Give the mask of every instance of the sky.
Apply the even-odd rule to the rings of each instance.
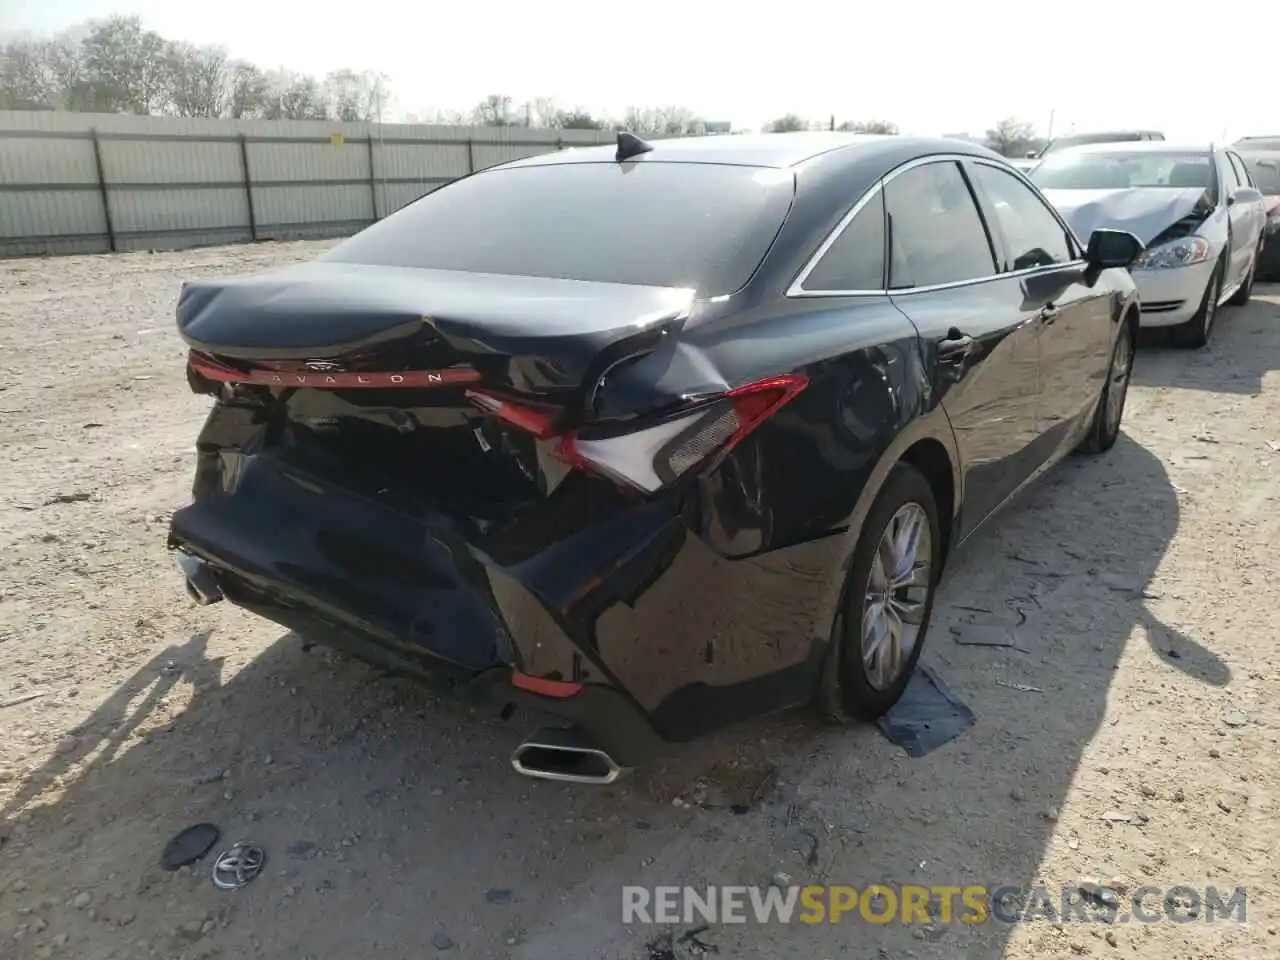
[[[629,3],[576,0],[437,2],[366,0],[342,5],[278,0],[0,0],[0,33],[49,33],[111,13],[138,14],[148,27],[171,39],[224,46],[233,58],[317,74],[344,67],[379,70],[389,75],[399,109],[421,115],[438,110],[467,110],[488,94],[508,94],[516,104],[547,96],[566,106],[619,115],[627,106],[685,105],[701,116],[751,130],[790,111],[812,119],[893,120],[907,134],[983,133],[1003,117],[1017,116],[1046,134],[1052,116],[1054,133],[1134,127],[1161,130],[1169,139],[1203,141],[1280,132],[1280,106],[1276,100],[1274,52],[1229,41],[1225,21],[1167,14],[1169,8],[1108,0],[1045,4],[999,0],[902,0],[890,4],[807,0],[759,4],[719,0],[633,0]],[[1232,8],[1231,29],[1264,13],[1261,0],[1242,0]],[[1202,35],[1217,29],[1220,43]]]

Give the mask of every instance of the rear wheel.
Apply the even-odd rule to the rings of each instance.
[[[1185,348],[1196,349],[1204,347],[1209,341],[1218,310],[1218,304],[1226,260],[1220,262],[1208,281],[1200,306],[1195,315],[1183,324],[1170,328],[1170,334],[1174,345]]]
[[[1135,339],[1134,328],[1126,318],[1117,339],[1109,366],[1107,378],[1102,390],[1089,432],[1077,448],[1079,453],[1096,454],[1106,452],[1114,445],[1119,435],[1135,353]]]
[[[942,539],[934,493],[923,475],[908,464],[895,465],[869,512],[857,542],[841,608],[835,622],[819,696],[820,707],[829,718],[840,722],[849,718],[873,719],[887,712],[901,696],[918,661],[926,637],[940,570]]]

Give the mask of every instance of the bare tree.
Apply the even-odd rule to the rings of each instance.
[[[168,70],[169,100],[174,114],[183,117],[217,117],[222,115],[226,90],[227,58],[224,50],[217,46],[198,47],[189,43],[174,42],[167,44],[166,59]]]
[[[166,56],[166,42],[158,33],[144,29],[139,17],[114,16],[93,25],[82,44],[84,72],[93,109],[141,114],[159,113],[169,104],[169,68]]]
[[[599,130],[605,128],[606,122],[579,108],[559,111],[551,118],[550,127],[558,129],[584,129]]]
[[[387,79],[385,75],[371,71],[355,71],[348,68],[330,73],[325,79],[324,88],[331,116],[341,121],[371,121],[379,118],[387,98]]]
[[[33,40],[14,40],[0,48],[0,108],[22,110],[54,110],[60,97],[60,85],[48,58],[45,43]]]
[[[803,131],[808,129],[808,122],[798,115],[793,113],[789,113],[768,123],[765,127],[765,132],[776,133]]]
[[[471,115],[472,122],[479,126],[510,126],[517,125],[519,121],[510,96],[494,94],[488,96],[473,108]]]
[[[263,113],[265,119],[328,119],[326,102],[320,84],[315,78],[286,71],[279,71],[268,77],[269,89]]]
[[[89,111],[94,109],[96,95],[88,79],[85,68],[82,40],[75,40],[68,34],[48,42],[44,47],[47,66],[54,78],[58,89],[58,101],[54,108],[74,111]]]
[[[895,135],[899,133],[899,128],[895,123],[885,120],[867,120],[863,121],[844,122],[839,126],[838,130],[867,134],[878,134]]]
[[[553,128],[557,117],[563,112],[554,99],[545,97],[535,98],[526,105],[526,117],[529,126],[537,128]]]
[[[656,107],[632,107],[627,109],[618,128],[642,135],[671,136],[700,134],[704,131],[702,121],[688,108],[676,106]]]
[[[467,125],[469,121],[469,117],[461,111],[450,109],[444,110],[437,110],[427,122],[438,125],[463,126]]]
[[[261,117],[265,112],[270,91],[268,77],[255,65],[241,61],[232,63],[227,71],[226,112],[233,119]]]
[[[1010,117],[1002,120],[992,129],[986,131],[987,146],[1006,157],[1017,157],[1024,156],[1028,150],[1034,147],[1037,141],[1032,124]]]

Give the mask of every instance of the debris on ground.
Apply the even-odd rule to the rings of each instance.
[[[693,960],[719,953],[718,947],[701,938],[710,928],[704,925],[684,933],[677,937],[672,931],[664,931],[646,943],[644,960]]]
[[[160,865],[165,871],[173,871],[196,862],[205,856],[221,836],[221,831],[216,825],[209,823],[197,823],[182,830],[167,843],[161,854]]]
[[[997,679],[995,685],[1021,692],[1032,693],[1044,693],[1043,689],[1039,687],[1025,684]]]
[[[72,492],[74,493],[58,494],[42,502],[44,506],[75,503],[90,501],[92,498],[92,494],[88,492]]]
[[[243,887],[259,875],[265,863],[265,853],[262,848],[245,841],[238,841],[228,850],[219,855],[213,866],[213,883],[220,889],[229,890]]]
[[[900,700],[883,716],[877,721],[877,726],[889,741],[901,747],[912,757],[922,757],[957,737],[972,726],[975,720],[974,713],[950,691],[942,680],[925,667],[920,666],[912,676]]]
[[[986,624],[973,624],[950,628],[955,643],[968,646],[1003,647],[1017,647],[1016,639],[1011,629],[1003,626]]]

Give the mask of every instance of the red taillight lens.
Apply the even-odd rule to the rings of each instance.
[[[470,391],[473,402],[509,424],[526,430],[541,439],[555,439],[555,454],[569,464],[606,477],[635,490],[651,493],[671,484],[692,469],[719,460],[808,385],[805,376],[789,375],[763,380],[734,389],[718,397],[643,428],[619,430],[615,427],[589,426],[556,437],[552,420],[545,414],[478,391]]]
[[[555,435],[555,418],[553,413],[518,404],[505,399],[499,395],[485,390],[467,390],[466,395],[475,405],[512,426],[532,434],[539,439],[547,439]]]
[[[555,699],[568,699],[580,693],[583,688],[583,683],[554,680],[536,677],[513,670],[510,683],[515,687],[539,695]]]

